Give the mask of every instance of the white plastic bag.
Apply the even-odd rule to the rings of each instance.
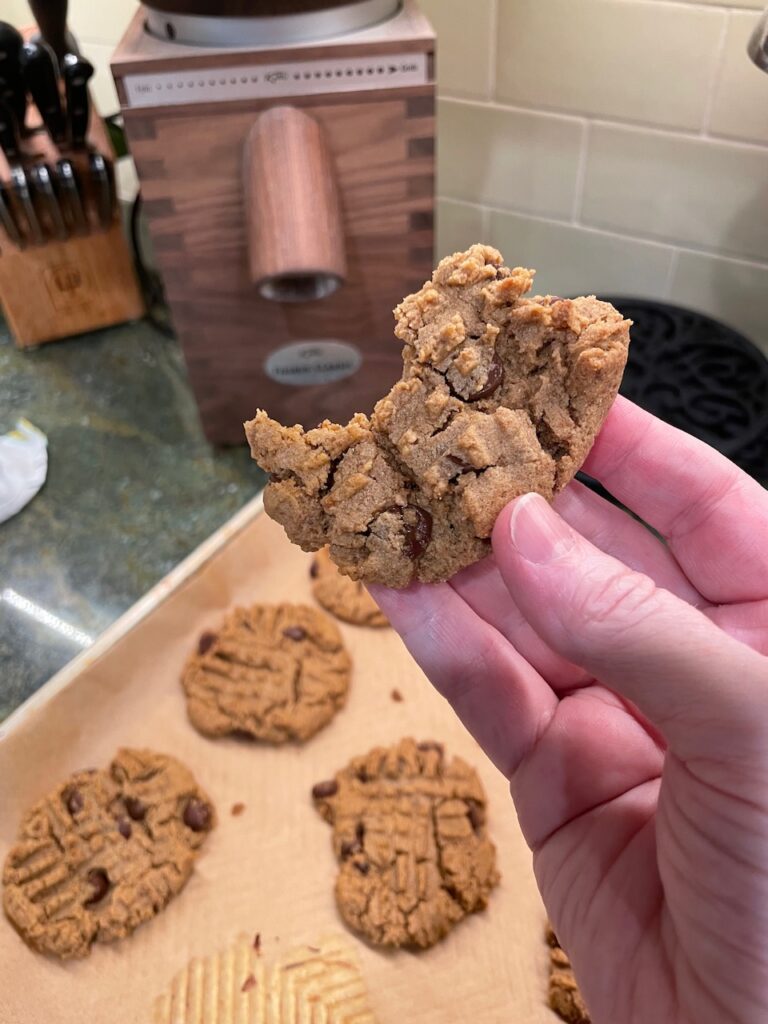
[[[11,432],[0,437],[0,523],[10,518],[22,509],[40,490],[47,476],[47,437],[26,419],[21,418]]]

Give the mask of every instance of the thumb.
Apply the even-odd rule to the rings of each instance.
[[[768,660],[723,632],[702,613],[589,543],[560,518],[540,496],[531,493],[514,501],[501,513],[494,529],[493,545],[496,562],[508,589],[526,619],[547,644],[632,703],[658,728],[678,757],[717,756],[725,738],[731,755],[749,757],[764,751],[766,726],[765,697],[768,684]]]

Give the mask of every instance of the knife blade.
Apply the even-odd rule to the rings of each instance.
[[[79,184],[73,164],[70,160],[63,158],[57,161],[55,179],[58,185],[58,193],[60,201],[65,200],[75,230],[80,233],[88,233],[88,224],[80,194]]]
[[[43,244],[44,238],[32,198],[26,173],[21,165],[15,165],[11,171],[11,178],[15,194],[19,200],[25,215],[28,226],[28,232],[33,244]]]
[[[21,159],[21,153],[17,120],[13,111],[7,103],[0,101],[0,147],[10,165]]]
[[[30,7],[43,39],[51,47],[58,61],[62,60],[65,54],[72,49],[71,42],[66,29],[68,6],[67,0],[29,0]]]
[[[66,123],[60,95],[54,54],[45,43],[26,43],[23,47],[23,79],[41,115],[51,137],[58,145],[66,139]]]
[[[0,99],[9,105],[14,114],[19,126],[22,131],[24,127],[26,108],[26,92],[22,77],[21,58],[23,39],[20,33],[11,25],[6,22],[0,22]]]
[[[96,189],[98,217],[101,225],[108,228],[111,224],[114,216],[113,189],[109,166],[103,155],[94,151],[89,155],[89,162],[91,177]]]
[[[83,57],[68,52],[63,58],[61,70],[65,85],[70,141],[73,148],[80,149],[84,148],[89,123],[90,107],[88,88],[88,83],[94,72],[93,65]]]
[[[57,197],[54,190],[50,169],[46,164],[42,163],[33,166],[29,174],[30,181],[36,194],[40,196],[44,208],[46,212],[55,237],[62,241],[68,238],[68,232]]]
[[[10,202],[7,187],[4,185],[0,185],[0,224],[11,242],[21,248],[23,247],[23,240],[15,221]]]

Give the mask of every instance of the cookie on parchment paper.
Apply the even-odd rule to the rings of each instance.
[[[344,920],[373,943],[384,946],[426,948],[443,939],[466,915],[485,908],[498,879],[495,848],[486,833],[486,796],[476,771],[458,757],[447,758],[440,743],[404,739],[391,748],[376,748],[354,759],[331,780],[316,784],[311,794],[318,812],[333,826],[333,848],[340,865],[335,888],[337,905]]]
[[[21,822],[17,843],[9,850],[3,873],[3,903],[5,912],[21,935],[35,950],[67,959],[87,956],[94,942],[109,942],[129,936],[138,926],[156,915],[182,889],[191,874],[198,852],[215,822],[213,806],[188,769],[173,757],[144,750],[121,749],[107,769],[78,771],[32,807]]]
[[[153,1024],[300,1024],[325,1021],[335,1024],[376,1024],[355,952],[345,940],[335,936],[322,939],[315,944],[299,946],[282,955],[272,963],[261,953],[261,943],[242,935],[232,946],[201,961],[194,960],[174,978],[168,990],[156,999]]]
[[[363,584],[343,575],[331,559],[327,548],[322,548],[314,557],[310,570],[313,595],[320,605],[340,620],[355,625],[381,628],[389,625],[387,618],[378,607]]]
[[[226,616],[216,631],[203,633],[183,672],[182,683],[186,695],[189,718],[198,731],[213,738],[233,734],[273,743],[307,740],[329,723],[346,700],[352,666],[338,627],[323,613],[308,606],[288,604],[257,604],[247,608],[237,608]]]
[[[548,998],[548,1005],[568,1024],[591,1024],[591,1018],[578,986],[569,958],[560,945],[552,927],[548,925],[546,931],[547,942],[550,947],[550,968]]]

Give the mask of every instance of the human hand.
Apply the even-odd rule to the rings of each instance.
[[[522,496],[502,511],[493,533],[493,556],[442,585],[415,584],[405,591],[370,588],[418,663],[510,782],[520,824],[533,853],[537,881],[558,937],[567,950],[595,1024],[754,1024],[768,1019],[768,634],[768,493],[716,452],[619,398],[585,464],[585,470],[668,540],[666,547],[637,521],[575,482],[549,506],[537,495]]]

